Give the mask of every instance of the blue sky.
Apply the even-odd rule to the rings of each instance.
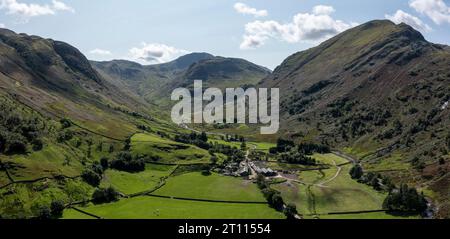
[[[394,21],[409,23],[422,32],[429,41],[450,45],[450,0],[340,0],[336,1],[290,0],[155,0],[137,0],[0,0],[0,25],[15,31],[65,41],[75,46],[93,60],[125,59],[137,61],[144,64],[153,64],[168,61],[189,52],[206,52],[216,55],[231,57],[240,57],[272,69],[281,63],[289,55],[316,45],[322,41],[350,27],[370,20],[389,18]]]

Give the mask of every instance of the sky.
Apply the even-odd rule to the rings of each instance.
[[[310,48],[331,37],[354,26],[376,19],[389,19],[396,23],[405,22],[420,31],[428,41],[450,45],[450,0],[320,0],[166,0],[4,0],[0,0],[0,26],[18,32],[64,41],[76,47],[92,60],[126,59],[145,64],[155,64],[170,61],[182,55],[192,52],[206,52],[219,56],[243,58],[260,65],[273,69],[291,54]]]

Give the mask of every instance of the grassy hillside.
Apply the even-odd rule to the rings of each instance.
[[[320,142],[342,150],[358,158],[362,163],[364,168],[391,176],[397,183],[406,183],[421,188],[425,188],[449,177],[447,167],[450,149],[446,139],[450,134],[450,110],[446,105],[450,98],[450,68],[450,47],[427,42],[421,34],[406,24],[396,24],[384,20],[369,22],[344,32],[328,40],[316,47],[294,54],[286,59],[276,70],[259,85],[263,87],[279,87],[283,93],[281,97],[282,133],[298,142]],[[449,186],[436,186],[431,190],[441,197],[447,191]],[[446,199],[438,207],[445,211],[449,207]]]

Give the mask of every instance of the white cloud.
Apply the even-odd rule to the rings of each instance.
[[[92,50],[88,53],[95,55],[109,56],[113,54],[110,51],[97,48]]]
[[[240,46],[241,49],[251,49],[262,46],[268,39],[272,38],[292,43],[296,43],[302,41],[310,41],[314,42],[323,40],[327,38],[335,35],[356,25],[355,23],[347,23],[343,21],[334,19],[329,15],[334,11],[334,7],[320,5],[313,8],[313,13],[300,13],[294,16],[291,22],[283,24],[273,20],[265,21],[254,21],[246,24],[245,29],[245,35],[243,36],[243,40]]]
[[[397,11],[394,15],[390,15],[386,14],[385,17],[386,18],[397,24],[402,23],[408,24],[417,30],[425,32],[428,32],[432,30],[432,28],[417,17],[416,17],[401,10],[397,10]]]
[[[68,6],[64,3],[56,0],[52,0],[52,4],[45,4],[27,3],[19,2],[16,0],[0,0],[0,9],[6,10],[6,14],[17,15],[23,19],[27,19],[31,17],[46,15],[55,15],[59,11],[67,11],[74,12],[74,9]]]
[[[2,23],[0,23],[0,28],[6,28],[6,25]]]
[[[67,5],[63,2],[55,0],[52,0],[53,9],[57,11],[68,11],[73,13],[76,11],[73,8]]]
[[[332,6],[320,5],[318,5],[313,8],[313,13],[317,15],[329,15],[336,11],[335,10]]]
[[[450,23],[450,9],[443,0],[412,0],[409,5],[418,12],[427,16],[435,23],[439,25],[443,23]]]
[[[139,62],[143,64],[160,63],[164,63],[175,59],[183,55],[190,53],[189,51],[178,49],[174,47],[163,44],[155,43],[148,44],[144,42],[141,47],[135,47],[129,50],[131,56],[131,60]]]
[[[268,15],[268,11],[266,10],[258,10],[247,5],[243,3],[237,3],[234,5],[234,9],[239,13],[246,15],[252,15],[255,17],[263,17]]]

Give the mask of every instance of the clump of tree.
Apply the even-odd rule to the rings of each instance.
[[[269,185],[265,179],[266,178],[262,175],[258,175],[256,181],[258,188],[260,189],[268,203],[271,207],[279,211],[283,211],[284,203],[284,202],[281,196],[280,192],[270,188]]]
[[[371,172],[365,173],[363,169],[360,165],[356,165],[351,168],[351,169],[349,173],[352,178],[352,179],[356,180],[360,183],[370,186],[376,190],[379,191],[383,190],[384,191],[391,191],[395,186],[391,181],[389,177],[384,177],[380,174]]]
[[[427,208],[427,202],[422,192],[420,195],[415,188],[410,188],[404,184],[398,189],[392,190],[386,198],[383,203],[383,208],[388,211],[397,213],[416,214],[422,214]]]
[[[57,136],[57,140],[59,143],[63,143],[70,140],[74,137],[74,135],[73,131],[69,130],[70,129],[66,129],[64,130],[59,132]]]
[[[293,141],[280,138],[277,140],[277,144],[276,147],[270,148],[269,151],[271,154],[275,154],[290,151],[294,146],[295,148],[295,144]]]
[[[99,185],[102,178],[103,173],[106,168],[103,167],[104,162],[94,162],[94,163],[82,171],[81,177],[84,181],[92,186],[96,187]]]
[[[29,147],[36,151],[43,149],[43,142],[41,138],[44,132],[46,126],[43,120],[37,116],[32,115],[34,114],[25,113],[23,108],[17,106],[5,98],[0,98],[0,153],[11,154],[23,154],[27,153],[27,148]]]
[[[263,189],[262,188],[262,192],[270,207],[271,207],[278,211],[283,211],[284,203],[283,199],[281,196],[280,192],[277,191],[268,187]]]
[[[244,137],[237,134],[233,135],[228,135],[229,134],[225,135],[225,136],[224,140],[228,142],[244,142],[245,140],[245,138]]]
[[[210,144],[208,142],[208,137],[206,133],[204,132],[198,134],[194,132],[189,133],[191,134],[180,134],[176,135],[174,140],[181,143],[190,144],[195,145],[203,149],[209,150],[208,149],[210,148]]]
[[[119,194],[114,188],[110,187],[106,188],[107,189],[104,188],[96,189],[93,194],[92,197],[92,202],[95,204],[100,204],[113,202],[118,200],[120,195]]]
[[[281,139],[281,138],[277,140],[277,146],[269,149],[269,152],[272,154],[283,153],[292,151],[294,148],[299,152],[303,154],[310,155],[314,153],[328,153],[330,152],[330,148],[328,146],[320,144],[310,143],[301,143],[297,145],[292,141],[291,140]]]
[[[61,128],[64,129],[68,128],[72,126],[72,122],[68,119],[67,118],[63,118],[60,120]]]
[[[129,172],[140,172],[145,170],[145,161],[141,158],[137,157],[133,157],[130,152],[126,151],[125,151],[118,153],[115,159],[110,162],[109,167],[117,170]]]
[[[268,183],[266,181],[264,176],[260,174],[258,174],[256,179],[256,183],[258,187],[258,188],[262,190],[263,189],[268,188]]]
[[[305,155],[304,153],[300,152],[298,148],[295,148],[290,151],[291,152],[282,153],[278,155],[278,161],[282,163],[296,164],[309,165],[316,165],[316,160],[313,158]]]
[[[210,143],[209,153],[212,155],[216,154],[214,153],[219,153],[223,154],[227,156],[227,160],[225,161],[232,162],[239,162],[245,159],[245,153],[241,150],[235,147],[234,147],[227,145],[212,143],[211,145]]]
[[[100,174],[95,171],[91,169],[86,169],[82,172],[81,177],[86,183],[87,183],[94,187],[100,186],[99,185],[102,178],[102,174]]]
[[[37,218],[42,220],[55,219],[61,218],[65,207],[64,202],[60,200],[55,200],[51,202],[50,206],[46,205],[40,205],[37,209]]]

